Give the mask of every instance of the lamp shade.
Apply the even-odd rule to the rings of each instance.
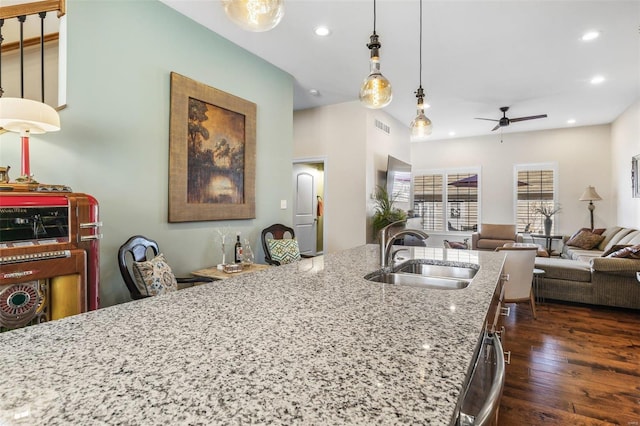
[[[602,199],[596,191],[594,187],[592,186],[588,186],[583,193],[579,199],[579,201],[597,201],[602,200]]]
[[[284,15],[284,0],[223,0],[223,6],[226,14],[233,22],[245,30],[255,32],[262,32],[270,30],[276,27]]]
[[[28,99],[20,98],[6,98],[2,97],[0,100],[0,126],[6,130],[23,134],[27,132],[34,134],[41,134],[60,130],[60,121],[58,113],[54,108],[44,103]]]

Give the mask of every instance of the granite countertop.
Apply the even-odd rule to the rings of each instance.
[[[505,255],[500,253],[413,247],[414,256],[479,263],[481,267],[472,283],[464,290],[435,290],[375,283],[362,279],[365,274],[379,268],[378,246],[369,245],[233,278],[0,334],[0,364],[4,367],[0,384],[0,425],[74,425],[139,424],[143,425],[284,424],[450,424],[498,279]]]

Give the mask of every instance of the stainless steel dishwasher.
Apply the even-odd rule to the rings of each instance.
[[[463,426],[493,425],[497,424],[497,417],[505,379],[505,360],[501,341],[496,333],[484,332],[479,349],[476,353],[476,359],[472,369],[471,374],[463,391],[457,417],[456,425]]]

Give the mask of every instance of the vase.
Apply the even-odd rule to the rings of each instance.
[[[551,235],[552,223],[553,223],[551,218],[550,217],[546,217],[544,220],[544,227],[546,237]]]

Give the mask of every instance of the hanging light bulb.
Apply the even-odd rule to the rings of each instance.
[[[233,22],[245,30],[256,32],[263,32],[273,29],[281,20],[284,14],[284,0],[223,0],[222,2],[226,14]]]
[[[370,41],[367,45],[371,52],[370,63],[370,73],[363,83],[360,89],[359,98],[365,107],[373,109],[378,109],[386,106],[392,101],[392,90],[391,83],[382,75],[380,71],[379,50],[381,46],[375,30],[376,18],[376,2],[374,1],[374,22],[373,33],[370,37]]]
[[[424,103],[424,92],[422,87],[420,86],[415,94],[418,99],[417,106],[417,115],[410,125],[411,132],[410,139],[411,142],[417,142],[426,141],[428,137],[432,132],[432,122],[424,113],[425,106]]]
[[[422,0],[420,0],[420,30],[419,75],[420,85],[416,92],[417,104],[417,115],[410,125],[411,132],[410,137],[410,142],[417,142],[426,141],[428,137],[432,132],[432,122],[424,113],[425,106],[424,101],[424,91],[421,84],[422,76]]]

